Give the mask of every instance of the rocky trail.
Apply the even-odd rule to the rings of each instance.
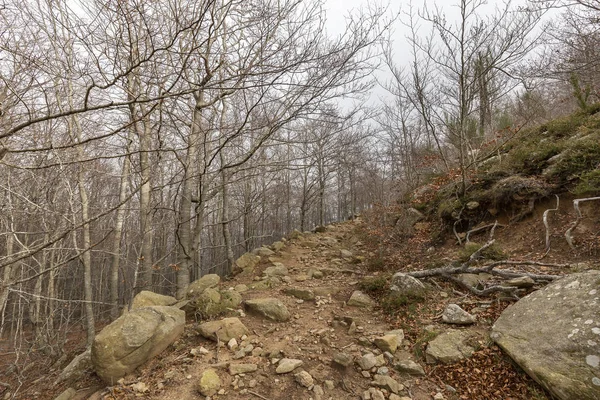
[[[432,290],[423,291],[424,300],[416,305],[407,304],[408,311],[400,317],[389,314],[367,292],[365,282],[376,281],[380,272],[370,272],[364,260],[373,256],[357,235],[362,220],[356,220],[322,228],[316,233],[293,233],[289,238],[246,254],[237,261],[239,269],[233,279],[222,281],[215,275],[207,275],[190,285],[186,302],[176,305],[186,311],[187,321],[182,335],[162,353],[107,387],[88,375],[76,381],[70,380],[72,388],[62,393],[60,400],[85,399],[129,399],[140,398],[170,400],[203,398],[228,400],[325,399],[399,400],[488,399],[547,399],[551,397],[509,360],[489,338],[492,325],[507,304],[466,295],[441,282]],[[411,299],[411,292],[425,289],[420,281],[400,273],[392,277],[392,284]],[[163,298],[170,307],[176,299],[158,295],[146,299],[138,294],[132,308],[159,304]],[[99,373],[108,382],[112,372],[108,369]]]

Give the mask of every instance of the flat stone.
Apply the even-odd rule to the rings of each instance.
[[[347,306],[362,307],[371,307],[377,304],[375,302],[371,297],[364,293],[360,291],[356,290],[352,294],[350,298],[347,302]]]
[[[315,293],[311,290],[310,289],[302,288],[290,287],[292,288],[287,288],[283,290],[285,294],[307,301],[310,301],[315,299]]]
[[[261,258],[260,256],[252,253],[246,253],[237,259],[235,263],[238,268],[242,270],[246,270],[246,269],[250,270],[254,268],[260,262]]]
[[[294,359],[284,358],[280,360],[276,369],[276,373],[279,374],[283,374],[288,373],[299,367],[303,365],[303,361],[298,359]]]
[[[280,277],[287,276],[289,273],[287,267],[280,263],[276,262],[273,266],[269,267],[266,268],[263,273],[265,276],[274,277],[272,276]]]
[[[229,366],[229,371],[230,375],[235,375],[249,373],[257,371],[258,367],[257,364],[249,363],[242,363],[238,364],[232,363]]]
[[[449,324],[466,325],[472,324],[476,322],[476,318],[464,310],[459,306],[455,304],[448,304],[445,309],[442,315],[442,321]]]
[[[405,387],[392,378],[386,375],[374,375],[374,379],[371,383],[371,385],[386,389],[393,393],[398,394]]]
[[[470,333],[463,331],[451,329],[439,335],[428,344],[426,351],[426,355],[428,362],[434,362],[438,361],[442,363],[453,363],[471,356],[475,350],[467,343],[471,338]]]
[[[422,376],[426,374],[422,366],[414,361],[409,359],[400,360],[394,364],[394,368],[399,372],[417,376]]]
[[[54,399],[56,400],[71,400],[77,393],[77,391],[73,388],[69,388],[65,390],[59,395],[59,396]],[[6,397],[4,398],[10,398],[10,396]]]
[[[244,303],[246,310],[251,313],[256,314],[277,322],[283,322],[288,321],[291,317],[291,315],[287,308],[279,299],[273,298],[262,298],[258,299],[246,300]]]
[[[212,396],[216,394],[221,387],[222,383],[220,378],[215,369],[206,369],[202,374],[198,386],[198,391],[204,396]]]
[[[396,335],[397,337],[398,345],[400,345],[404,339],[405,335],[404,336],[404,331],[401,329],[396,329],[394,330],[393,330],[385,332],[385,335]]]
[[[511,279],[505,282],[505,285],[520,288],[529,288],[534,286],[535,285],[535,281],[531,278],[527,276],[522,276],[524,277],[519,277]]]
[[[175,297],[162,295],[149,291],[142,291],[133,298],[131,309],[133,309],[145,307],[150,306],[171,306],[177,303],[177,299]]]

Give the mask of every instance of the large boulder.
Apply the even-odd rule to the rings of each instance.
[[[185,322],[185,312],[177,308],[165,306],[152,306],[136,309],[123,315],[106,327],[96,336],[91,349],[91,356],[92,364],[98,376],[111,385],[121,378],[157,355],[165,349],[183,333]]]
[[[284,322],[289,320],[291,316],[290,313],[286,307],[279,299],[273,298],[260,298],[258,299],[246,300],[244,304],[247,311],[254,314],[260,315],[274,321],[280,322]]]
[[[534,379],[559,399],[600,400],[600,271],[592,270],[582,273],[572,274],[528,295],[506,309],[494,324],[491,337],[501,347]]]
[[[151,306],[171,306],[177,303],[177,299],[175,297],[167,296],[159,294],[149,291],[141,291],[133,299],[131,308],[133,309]]]
[[[261,258],[260,256],[252,253],[248,252],[239,257],[235,262],[236,268],[239,272],[246,269],[251,270],[260,262]]]

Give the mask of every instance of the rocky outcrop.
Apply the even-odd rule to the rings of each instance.
[[[125,314],[106,327],[96,336],[91,349],[91,360],[96,373],[106,382],[112,385],[119,379],[154,357],[165,349],[183,333],[185,322],[185,312],[174,307],[160,306],[147,307],[135,309]]]
[[[555,396],[561,400],[574,399],[600,400],[600,271],[593,270],[583,273],[574,274],[556,281],[542,289],[532,293],[506,309],[494,324],[491,337],[501,347],[533,378]]]
[[[187,298],[192,299],[197,296],[203,293],[206,289],[216,287],[220,282],[220,277],[215,274],[208,274],[203,276],[199,279],[191,283],[188,288],[187,293]]]

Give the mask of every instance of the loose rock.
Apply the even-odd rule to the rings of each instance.
[[[443,322],[450,324],[465,325],[472,324],[476,322],[476,318],[464,310],[459,306],[455,304],[448,304],[443,313],[442,318]]]

